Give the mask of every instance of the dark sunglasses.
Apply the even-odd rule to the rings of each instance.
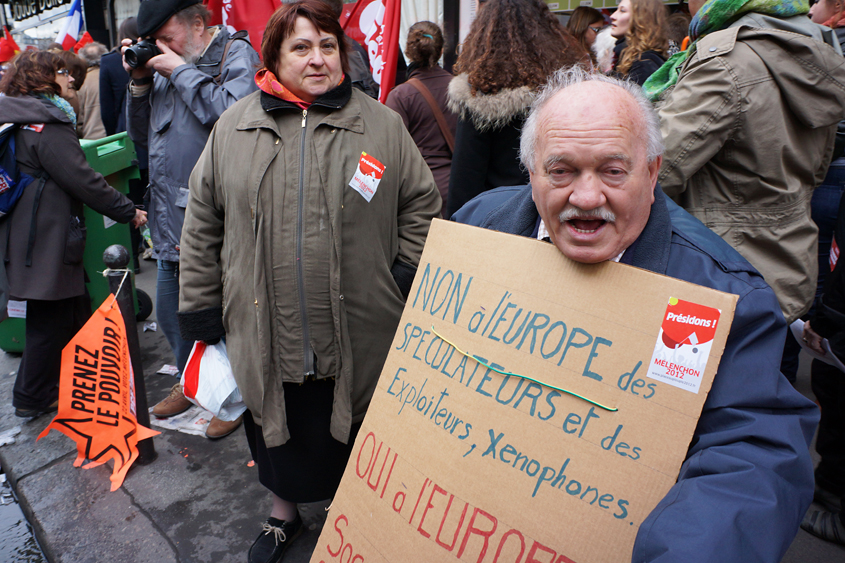
[[[69,74],[69,70],[67,69],[61,69],[55,72],[58,75],[68,76]]]

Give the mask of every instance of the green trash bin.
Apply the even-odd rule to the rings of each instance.
[[[87,235],[83,263],[89,279],[87,286],[92,302],[92,309],[97,308],[110,294],[108,280],[101,274],[105,267],[102,259],[104,250],[112,244],[119,244],[131,251],[130,225],[117,223],[85,206],[84,213]],[[136,162],[136,155],[133,143],[125,132],[98,140],[84,140],[80,143],[88,161],[92,168],[104,176],[109,185],[125,195],[129,193],[129,181],[140,177]],[[23,352],[25,339],[25,319],[11,317],[0,323],[0,350],[18,353]],[[134,274],[130,273],[129,280],[137,315],[142,307],[148,316],[152,304],[148,294],[134,288]],[[19,314],[10,310],[10,315]],[[128,265],[132,268],[132,259]]]

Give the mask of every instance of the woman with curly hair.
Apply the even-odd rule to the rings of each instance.
[[[589,65],[589,57],[541,0],[490,0],[483,4],[467,36],[455,67],[457,75],[449,84],[449,107],[459,115],[448,194],[447,217],[451,215],[476,195],[499,186],[527,184],[529,180],[527,173],[521,169],[518,158],[519,137],[523,123],[536,92],[552,73],[561,67],[577,64]]]
[[[581,46],[590,56],[595,68],[596,62],[595,55],[592,50],[592,46],[595,42],[598,34],[605,25],[604,17],[601,12],[593,8],[584,6],[579,6],[574,10],[567,23],[567,31],[578,41]]]
[[[665,56],[669,46],[666,34],[666,9],[661,0],[621,0],[617,10],[611,15],[612,35],[617,38],[615,72],[624,77],[640,85],[665,62]]]
[[[131,201],[108,185],[105,179],[89,166],[76,135],[76,115],[67,100],[73,80],[64,60],[58,55],[45,51],[26,51],[13,58],[0,83],[0,114],[14,126],[15,156],[20,171],[35,179],[26,188],[0,228],[0,267],[5,266],[8,287],[3,288],[14,299],[27,301],[25,345],[13,391],[15,416],[29,418],[56,410],[62,350],[91,314],[91,303],[85,288],[85,274],[82,263],[85,241],[84,204],[115,221],[141,226],[146,222],[146,213],[136,209]]]

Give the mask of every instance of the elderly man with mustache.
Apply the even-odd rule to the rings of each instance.
[[[531,177],[529,186],[501,188],[479,195],[453,216],[456,221],[551,242],[568,258],[586,264],[612,260],[740,296],[722,359],[676,484],[640,526],[632,558],[635,562],[712,562],[779,561],[790,544],[813,495],[812,465],[808,449],[818,417],[816,406],[796,392],[778,370],[786,325],[774,293],[755,269],[717,235],[665,197],[657,182],[664,152],[657,117],[638,86],[574,68],[557,72],[539,95],[522,130],[520,156]]]

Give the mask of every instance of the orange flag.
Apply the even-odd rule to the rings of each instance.
[[[110,459],[115,460],[111,479],[111,492],[119,488],[132,464],[138,457],[137,442],[160,433],[137,424],[133,379],[124,323],[114,296],[110,295],[62,351],[58,414],[37,438],[40,439],[53,429],[66,435],[77,443],[78,454],[73,466],[78,467],[87,459],[86,469],[101,465]]]

